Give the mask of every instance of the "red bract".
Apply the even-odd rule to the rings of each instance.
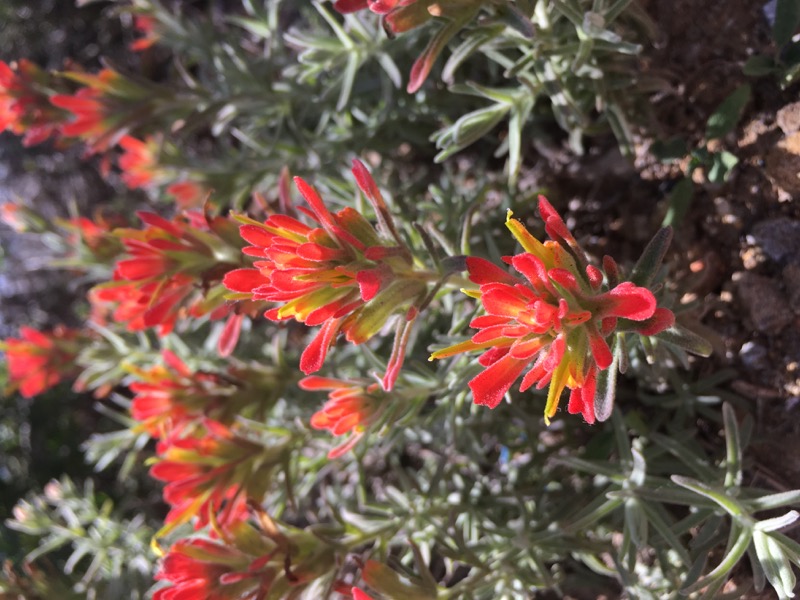
[[[367,9],[382,16],[385,28],[396,35],[418,27],[437,17],[444,17],[448,22],[431,40],[426,48],[413,65],[407,89],[408,93],[414,93],[419,89],[427,78],[436,59],[453,36],[477,14],[483,0],[457,0],[444,3],[439,0],[337,0],[334,4],[334,8],[341,13],[350,13]]]
[[[134,331],[157,326],[161,336],[171,332],[178,319],[190,314],[196,318],[212,312],[224,305],[224,299],[215,289],[224,272],[236,264],[226,263],[219,257],[229,255],[234,259],[239,249],[228,245],[230,223],[220,218],[213,219],[191,214],[177,217],[169,221],[153,213],[141,212],[138,216],[147,224],[143,230],[125,228],[116,230],[115,234],[120,238],[127,252],[116,264],[112,281],[94,288],[91,298],[96,303],[113,303],[116,307],[113,312],[113,320],[126,323],[129,330]],[[214,299],[206,303],[201,299]]]
[[[238,416],[262,419],[267,410],[277,401],[285,386],[285,377],[278,370],[267,367],[252,368],[232,367],[224,374],[193,371],[171,351],[163,351],[164,365],[157,365],[147,369],[131,368],[131,373],[136,380],[128,385],[135,395],[131,405],[131,416],[142,424],[138,427],[157,439],[183,435],[187,427],[202,424],[207,418],[229,426]]]
[[[159,98],[154,88],[150,89],[125,77],[112,69],[106,68],[95,75],[81,72],[67,72],[62,75],[85,86],[71,95],[58,93],[50,98],[52,104],[71,113],[73,118],[70,122],[61,125],[60,131],[63,136],[79,139],[86,143],[90,152],[104,152],[118,142],[138,120],[148,115],[152,116]]]
[[[321,410],[312,415],[310,423],[314,429],[328,430],[335,436],[352,434],[348,440],[328,453],[328,458],[337,458],[352,448],[361,438],[368,427],[379,418],[386,395],[377,383],[365,381],[350,381],[312,376],[299,381],[299,385],[302,389],[311,391],[330,390],[327,401]]]
[[[159,145],[151,138],[142,141],[130,136],[123,136],[118,143],[124,152],[118,159],[118,163],[122,172],[122,180],[130,189],[145,188],[153,184],[160,178],[161,174],[156,158]]]
[[[431,359],[442,358],[472,350],[485,350],[479,361],[486,369],[469,382],[476,402],[494,408],[518,378],[527,370],[520,387],[522,392],[534,385],[538,388],[549,387],[544,419],[548,422],[557,410],[562,391],[566,387],[571,390],[568,407],[569,413],[582,413],[589,424],[595,421],[594,402],[597,373],[611,366],[613,358],[607,340],[616,329],[618,317],[642,323],[644,334],[652,335],[670,326],[675,318],[668,309],[657,309],[657,302],[651,291],[630,282],[619,283],[610,288],[601,270],[589,264],[585,254],[560,217],[544,197],[540,197],[539,205],[548,233],[555,241],[539,242],[509,213],[506,225],[527,252],[503,259],[524,276],[513,276],[488,261],[474,257],[466,259],[471,281],[479,285],[479,291],[469,293],[480,300],[487,314],[473,319],[471,326],[480,330],[470,340],[433,353]]]
[[[151,47],[160,40],[160,36],[155,30],[156,21],[153,17],[146,15],[135,15],[133,19],[134,28],[143,36],[132,42],[129,46],[130,50],[136,52],[141,52]]]
[[[260,502],[269,485],[272,473],[285,459],[287,446],[285,441],[272,446],[266,446],[237,435],[235,431],[219,423],[207,419],[204,423],[205,432],[196,428],[189,437],[181,438],[169,437],[157,445],[158,461],[150,470],[150,476],[167,483],[164,490],[164,499],[171,507],[159,536],[165,535],[176,527],[197,516],[196,528],[205,527],[214,514],[217,522],[225,525],[244,519],[248,497]]]
[[[46,333],[27,327],[20,327],[20,338],[9,338],[0,343],[0,350],[4,350],[8,368],[9,382],[12,390],[17,389],[23,397],[30,398],[40,394],[58,383],[75,370],[74,360],[81,346],[77,342],[79,335],[78,331],[60,327]]]
[[[221,541],[213,541],[200,538],[180,540],[174,544],[163,560],[154,579],[169,582],[169,586],[155,592],[152,600],[262,600],[266,598],[295,598],[310,583],[334,568],[334,550],[319,538],[303,530],[278,526],[261,512],[261,528],[256,528],[246,522],[238,522],[219,530]]]
[[[383,384],[389,390],[397,377],[407,341],[408,331],[427,290],[427,282],[438,275],[416,270],[410,253],[398,236],[377,186],[362,163],[355,161],[353,171],[359,186],[373,204],[384,237],[357,210],[347,207],[334,214],[327,209],[315,189],[298,177],[294,181],[312,209],[299,209],[319,225],[313,228],[288,215],[272,215],[263,224],[241,216],[240,234],[250,245],[243,252],[257,259],[253,269],[238,269],[225,274],[224,285],[235,293],[231,298],[260,300],[281,304],[265,313],[266,318],[277,321],[293,319],[311,326],[322,325],[320,332],[302,354],[300,368],[306,374],[320,370],[328,351],[340,332],[352,343],[361,344],[376,334],[393,314],[401,313],[403,320]]]
[[[0,132],[7,130],[23,136],[23,144],[28,147],[37,144],[53,135],[66,116],[63,112],[52,106],[46,92],[49,75],[27,60],[23,59],[14,64],[8,64],[0,60]]]
[[[173,196],[177,204],[184,209],[200,207],[209,195],[209,190],[199,183],[191,181],[181,181],[169,185],[166,189],[167,193]]]

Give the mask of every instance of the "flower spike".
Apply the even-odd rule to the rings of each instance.
[[[604,267],[613,266],[612,272],[604,273],[598,267],[588,264],[588,257],[554,208],[544,197],[539,197],[539,206],[546,230],[552,239],[542,243],[531,235],[521,222],[513,219],[510,210],[505,224],[526,252],[505,258],[523,277],[514,276],[483,259],[473,257],[466,259],[470,280],[481,287],[473,296],[479,298],[487,314],[473,320],[471,326],[479,330],[470,340],[434,352],[430,359],[439,359],[474,350],[485,350],[479,362],[486,368],[469,382],[476,403],[495,408],[518,378],[525,373],[519,390],[549,386],[544,415],[546,423],[556,414],[563,389],[571,389],[567,411],[582,414],[588,423],[596,421],[595,400],[598,374],[612,367],[613,357],[610,345],[618,318],[640,323],[640,332],[645,335],[654,335],[673,324],[675,318],[667,308],[657,307],[657,300],[651,291],[628,281],[617,284],[616,264],[604,259]]]

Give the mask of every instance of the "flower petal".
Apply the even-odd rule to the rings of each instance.
[[[507,354],[483,371],[469,382],[469,386],[473,393],[475,404],[485,405],[491,408],[495,408],[525,368],[529,361],[517,359]]]

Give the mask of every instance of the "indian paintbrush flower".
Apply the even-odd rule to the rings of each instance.
[[[299,383],[299,388],[309,391],[329,390],[329,398],[322,408],[313,415],[310,422],[312,429],[327,430],[336,436],[352,434],[344,443],[331,450],[328,454],[328,458],[336,458],[346,453],[362,438],[367,428],[381,416],[387,395],[377,382],[361,381],[351,381],[315,376],[303,378]]]
[[[283,438],[269,445],[239,435],[235,429],[206,418],[202,428],[196,428],[187,437],[168,437],[159,442],[156,449],[158,457],[149,474],[156,479],[167,483],[164,489],[164,499],[171,507],[159,536],[165,535],[176,527],[196,517],[195,528],[202,528],[213,519],[225,525],[242,520],[246,514],[248,498],[259,502],[269,486],[272,475],[285,461],[290,439]]]
[[[8,368],[9,382],[11,390],[18,389],[22,397],[31,398],[40,394],[74,373],[76,368],[74,362],[80,348],[80,332],[60,326],[49,332],[43,332],[24,326],[20,328],[20,338],[8,338],[0,343],[0,350],[4,351]]]
[[[89,153],[105,152],[116,144],[127,134],[141,126],[151,127],[160,118],[173,122],[192,107],[191,102],[179,107],[174,103],[174,91],[148,81],[128,77],[110,68],[104,68],[98,74],[70,71],[62,73],[64,78],[83,85],[74,94],[55,94],[49,99],[53,106],[72,113],[72,119],[60,126],[60,132],[64,137],[78,139],[87,144]]]
[[[608,256],[604,261],[604,271],[590,264],[586,255],[550,203],[540,195],[539,209],[551,240],[541,243],[509,212],[506,225],[526,252],[503,259],[523,276],[518,277],[481,258],[469,257],[467,263],[470,280],[480,288],[466,293],[480,300],[487,314],[473,319],[470,326],[480,330],[469,340],[434,352],[430,359],[439,359],[474,350],[485,350],[478,362],[486,368],[469,382],[475,403],[495,407],[518,378],[525,372],[519,391],[550,386],[544,412],[546,423],[556,414],[562,390],[571,389],[568,406],[569,413],[581,413],[589,424],[595,421],[595,397],[598,374],[612,365],[613,357],[609,342],[622,318],[643,335],[654,335],[674,324],[672,311],[657,306],[655,295],[648,289],[628,281],[618,282],[616,265]]]
[[[226,526],[214,525],[219,539],[189,538],[180,540],[174,544],[164,558],[154,579],[170,583],[154,593],[153,600],[173,600],[208,599],[213,600],[246,599],[260,600],[298,597],[305,587],[335,568],[334,547],[308,531],[275,523],[262,510],[254,509],[258,527],[245,520]]]
[[[373,205],[381,233],[355,209],[347,207],[335,213],[330,212],[315,189],[298,177],[294,182],[312,209],[299,209],[316,223],[310,226],[291,216],[283,214],[272,215],[263,223],[244,217],[238,217],[244,224],[240,229],[241,236],[251,244],[243,252],[257,259],[252,269],[238,269],[225,274],[224,285],[233,292],[232,299],[252,299],[280,304],[264,313],[267,318],[276,321],[293,319],[311,326],[321,325],[320,331],[301,356],[300,369],[307,374],[320,370],[330,347],[341,332],[350,343],[361,344],[377,334],[394,314],[401,315],[396,340],[383,382],[385,389],[391,389],[402,365],[409,332],[428,290],[428,282],[440,276],[420,269],[398,233],[376,184],[362,163],[354,160],[353,173],[359,186]]]
[[[147,369],[130,367],[129,371],[135,380],[127,385],[135,395],[131,404],[131,414],[140,424],[137,429],[144,429],[153,437],[163,439],[167,437],[185,435],[188,428],[200,425],[208,418],[226,425],[231,425],[237,417],[263,419],[266,413],[278,399],[283,391],[286,377],[275,368],[263,366],[251,367],[232,365],[223,373],[193,371],[179,357],[169,350],[163,350],[162,355],[164,364],[155,365]]]
[[[137,331],[156,326],[161,336],[171,332],[178,320],[187,316],[196,318],[206,315],[217,318],[228,316],[235,324],[241,320],[241,311],[237,313],[231,304],[226,306],[220,282],[224,273],[241,263],[239,251],[241,246],[234,224],[228,219],[195,213],[188,213],[169,220],[149,212],[139,212],[139,216],[145,223],[145,229],[120,228],[114,231],[125,246],[126,252],[116,263],[112,281],[95,287],[90,297],[100,312],[104,303],[114,304],[113,320],[126,323],[129,330]],[[235,341],[225,337],[220,343],[221,348],[229,348]],[[230,337],[238,333],[236,326],[226,329]]]
[[[0,132],[7,130],[17,135],[22,135],[24,146],[31,146],[42,142],[56,133],[58,128],[67,118],[67,113],[53,106],[49,100],[49,93],[53,83],[51,75],[25,59],[22,59],[10,65],[0,60]]]
[[[134,14],[133,19],[134,30],[143,35],[129,44],[129,50],[136,52],[141,52],[148,49],[158,42],[161,37],[155,29],[156,25],[156,19],[152,16],[144,14]]]
[[[437,17],[443,18],[447,22],[432,38],[425,49],[412,66],[407,91],[412,94],[419,89],[427,78],[438,56],[458,31],[473,19],[478,12],[484,0],[450,0],[446,3],[439,0],[337,0],[334,4],[334,8],[341,13],[350,13],[368,9],[374,13],[382,15],[384,26],[391,34],[403,33],[421,26]]]

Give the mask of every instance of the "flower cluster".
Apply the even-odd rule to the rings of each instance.
[[[133,22],[134,28],[141,36],[132,42],[129,46],[130,50],[137,52],[142,52],[150,48],[154,45],[159,42],[161,36],[156,30],[156,19],[152,16],[144,14],[137,14],[133,16]]]
[[[303,210],[318,226],[309,226],[288,215],[272,215],[263,224],[242,216],[241,236],[252,245],[244,248],[244,253],[257,259],[253,268],[233,270],[225,275],[224,285],[235,293],[231,298],[260,300],[280,304],[264,313],[268,319],[278,321],[293,319],[311,326],[322,325],[321,330],[302,355],[299,368],[307,375],[321,368],[329,349],[341,332],[349,342],[360,344],[375,336],[393,314],[401,313],[401,324],[383,382],[386,389],[391,389],[402,364],[409,331],[428,290],[427,282],[438,276],[419,269],[398,234],[376,184],[362,163],[356,160],[353,164],[353,172],[359,186],[372,203],[384,234],[380,235],[368,220],[354,209],[347,207],[334,214],[327,209],[316,190],[298,177],[294,181],[312,210]]]
[[[480,300],[486,314],[473,319],[471,326],[479,330],[470,340],[434,352],[430,359],[439,359],[474,350],[486,350],[478,361],[486,368],[469,382],[476,403],[494,408],[526,369],[519,391],[550,386],[544,412],[546,422],[556,414],[562,390],[571,389],[568,407],[569,413],[581,413],[589,424],[595,422],[595,395],[598,372],[609,368],[614,360],[608,341],[617,328],[619,318],[637,323],[631,328],[644,335],[654,335],[672,325],[675,317],[668,309],[657,307],[657,300],[649,289],[627,282],[617,282],[617,267],[609,257],[604,262],[604,271],[588,263],[588,258],[557,213],[546,199],[540,196],[539,209],[551,240],[541,243],[509,212],[506,225],[526,252],[503,259],[523,276],[518,277],[481,258],[467,258],[470,280],[479,286],[479,290],[469,293]]]
[[[84,85],[75,94],[56,94],[50,97],[50,103],[72,114],[72,119],[60,126],[60,133],[67,138],[76,138],[87,144],[88,150],[92,153],[104,152],[115,145],[145,115],[151,117],[158,113],[157,107],[164,93],[163,89],[141,82],[135,81],[110,68],[106,68],[95,74],[73,71],[62,73],[65,78]]]
[[[460,0],[445,2],[438,0],[336,0],[334,6],[340,13],[350,13],[367,9],[382,16],[386,29],[393,34],[400,34],[421,26],[439,16],[449,22],[431,40],[426,48],[412,66],[407,91],[411,93],[417,92],[427,78],[438,56],[460,29],[474,18],[483,3],[483,0]]]
[[[131,368],[131,373],[136,379],[128,386],[134,394],[130,414],[140,423],[139,428],[145,430],[153,437],[161,439],[183,435],[187,429],[205,423],[209,419],[230,426],[237,416],[249,418],[262,418],[266,412],[279,398],[285,387],[284,376],[276,369],[267,367],[251,368],[231,366],[225,375],[209,372],[193,372],[174,352],[163,350],[164,365],[155,365],[147,369]]]
[[[289,439],[282,439],[269,446],[240,435],[235,428],[226,426],[211,420],[205,420],[202,428],[196,428],[186,437],[169,437],[160,441],[157,446],[158,459],[149,471],[152,477],[167,484],[164,489],[164,500],[171,508],[158,535],[162,536],[197,516],[195,527],[199,529],[208,525],[211,519],[227,525],[245,519],[248,498],[260,502],[270,484],[273,472],[286,461]]]
[[[166,192],[175,199],[178,205],[185,209],[200,207],[209,194],[205,186],[195,181],[184,180],[180,170],[169,167],[159,163],[160,144],[154,137],[147,137],[142,141],[127,134],[118,141],[122,152],[118,159],[122,179],[126,186],[132,189],[148,189],[159,186],[166,186]]]
[[[94,288],[91,297],[100,314],[106,304],[114,305],[113,315],[114,321],[126,323],[128,329],[134,332],[156,326],[161,336],[171,332],[179,319],[186,315],[197,318],[207,314],[213,319],[228,316],[233,326],[225,329],[227,334],[220,342],[220,348],[231,348],[235,343],[242,312],[234,313],[231,305],[226,305],[219,282],[225,272],[241,263],[239,256],[240,245],[233,222],[223,218],[213,218],[197,213],[190,213],[167,220],[153,213],[140,212],[139,216],[146,225],[144,229],[121,228],[115,231],[127,251],[116,263],[112,281]]]
[[[303,378],[299,383],[299,388],[309,391],[330,390],[329,398],[321,410],[312,415],[310,424],[314,429],[330,431],[335,436],[353,434],[344,443],[331,450],[328,454],[328,458],[336,458],[346,453],[362,438],[368,427],[377,421],[384,409],[387,394],[381,389],[377,382],[361,381],[350,381],[314,376]]]
[[[8,64],[0,60],[0,133],[7,130],[17,135],[23,136],[23,145],[30,146],[40,143],[54,135],[66,117],[66,113],[52,105],[48,93],[51,76],[29,61],[23,59],[14,64]]]
[[[9,338],[0,343],[0,350],[4,351],[8,368],[11,390],[18,389],[23,397],[30,398],[40,394],[74,373],[75,369],[74,360],[81,346],[80,339],[81,333],[76,330],[59,327],[49,332],[41,332],[29,327],[20,327],[20,338]]]
[[[176,600],[194,598],[222,599],[243,598],[278,598],[297,597],[313,581],[334,567],[334,549],[319,538],[303,530],[277,525],[261,510],[256,513],[258,527],[242,521],[217,530],[222,542],[201,538],[183,539],[174,544],[164,559],[155,579],[169,584],[155,592],[152,600]]]

